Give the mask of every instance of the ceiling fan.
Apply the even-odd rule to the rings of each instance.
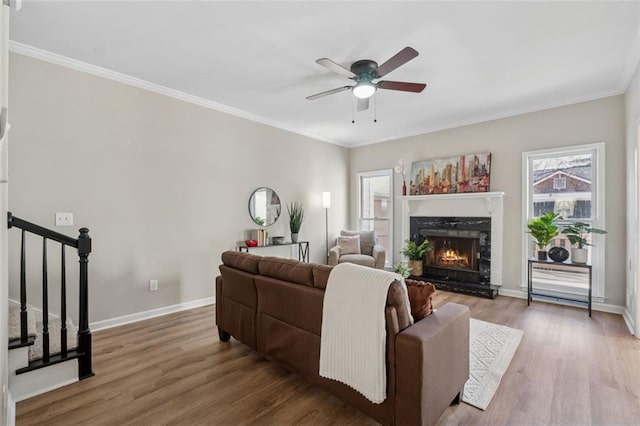
[[[380,78],[393,71],[417,56],[418,52],[414,49],[410,47],[406,47],[381,65],[372,60],[358,60],[351,65],[350,70],[327,58],[321,58],[315,62],[338,74],[348,77],[357,83],[352,86],[345,86],[322,92],[306,97],[309,100],[314,100],[322,97],[341,92],[351,90],[358,100],[357,110],[362,111],[368,109],[369,105],[369,98],[379,89],[393,90],[419,93],[423,91],[427,84],[415,83],[382,80],[377,82],[372,81]]]

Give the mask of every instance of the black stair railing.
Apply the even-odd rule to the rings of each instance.
[[[43,345],[43,357],[37,366],[31,366],[20,369],[18,373],[74,358],[78,358],[78,378],[82,379],[93,376],[92,365],[92,341],[88,318],[88,258],[91,251],[91,240],[88,228],[81,228],[79,237],[75,239],[24,220],[17,217],[8,212],[8,228],[21,228],[20,294],[20,328],[21,332],[20,341],[23,345],[29,342],[27,320],[26,255],[25,233],[28,232],[43,237],[42,262],[42,293],[43,327],[42,333]],[[47,254],[47,241],[53,241],[61,244],[61,353],[54,356],[50,355],[48,313],[48,277]],[[79,258],[79,323],[77,337],[77,349],[73,351],[68,351],[67,333],[66,278],[65,249],[66,245],[77,249]]]

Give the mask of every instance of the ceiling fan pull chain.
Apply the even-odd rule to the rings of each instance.
[[[354,104],[353,103],[352,114],[352,124],[355,124],[355,113],[357,106],[357,97]]]
[[[377,123],[377,96],[375,93],[373,97],[374,105],[374,123]]]

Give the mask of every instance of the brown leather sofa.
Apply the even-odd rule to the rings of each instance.
[[[228,251],[222,254],[221,275],[216,278],[216,321],[221,341],[227,341],[232,336],[262,353],[266,358],[283,365],[385,425],[434,425],[449,405],[459,401],[460,393],[469,376],[469,308],[451,302],[441,307],[432,315],[412,325],[404,298],[404,290],[398,281],[390,286],[385,314],[387,335],[387,398],[380,404],[374,404],[349,386],[319,376],[320,340],[324,292],[331,267],[275,257],[262,257],[247,253]]]

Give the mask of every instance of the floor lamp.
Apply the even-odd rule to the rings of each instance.
[[[329,250],[328,227],[328,211],[330,207],[331,203],[331,196],[330,192],[323,192],[322,195],[322,206],[325,210],[325,223],[326,245],[326,260],[328,261],[329,254]]]

